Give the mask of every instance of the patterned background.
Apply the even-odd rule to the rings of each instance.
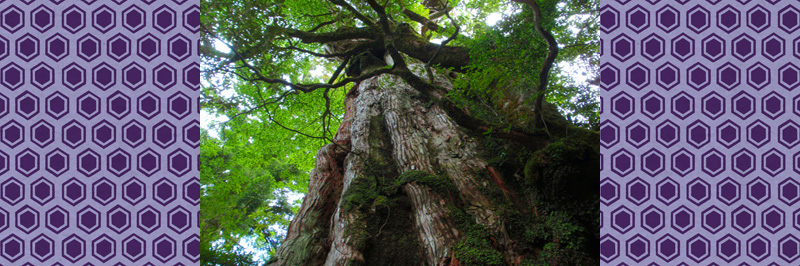
[[[798,265],[800,254],[800,185],[797,178],[800,173],[800,88],[800,2],[784,0],[752,1],[748,0],[658,1],[604,0],[601,5],[602,53],[601,61],[602,105],[601,148],[604,157],[601,176],[601,256],[605,265]]]
[[[192,265],[199,261],[198,219],[200,188],[196,166],[200,135],[198,90],[200,84],[197,45],[199,25],[199,8],[194,1],[117,0],[109,1],[82,0],[0,1],[0,265]]]

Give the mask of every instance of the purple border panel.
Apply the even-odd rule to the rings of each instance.
[[[199,70],[197,50],[200,11],[196,1],[115,0],[111,1],[81,0],[56,0],[44,1],[23,0],[19,1],[0,1],[0,265],[191,265],[199,262],[198,218],[200,189],[196,156],[199,144]]]
[[[607,0],[602,2],[600,14],[602,49],[601,61],[602,111],[601,141],[603,160],[601,175],[601,258],[604,265],[797,265],[800,261],[800,179],[800,62],[800,4],[796,1],[775,0],[699,1],[647,1]]]

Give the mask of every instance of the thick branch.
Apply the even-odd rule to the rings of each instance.
[[[448,46],[442,47],[438,55],[433,60],[432,59],[442,45],[429,42],[425,39],[413,32],[402,31],[396,34],[394,42],[395,47],[400,51],[414,58],[424,62],[431,62],[431,65],[437,65],[444,68],[453,68],[454,71],[463,72],[465,67],[471,62],[469,51],[466,47],[456,46]]]
[[[438,31],[439,30],[439,26],[435,23],[427,18],[414,12],[414,11],[407,9],[403,9],[402,13],[408,17],[408,18],[421,24],[425,26],[429,29],[434,31]]]
[[[421,36],[413,32],[402,31],[396,33],[394,44],[398,50],[416,59],[426,62],[431,61],[431,65],[436,65],[446,68],[452,68],[456,71],[460,72],[464,71],[463,67],[467,66],[471,61],[467,47],[453,46],[442,47],[441,50],[434,60],[431,60],[434,56],[441,45],[432,43]],[[292,29],[273,26],[268,26],[269,30],[282,32],[287,36],[300,39],[303,43],[328,43],[337,41],[359,39],[365,39],[378,40],[382,35],[392,32],[387,22],[384,29],[384,25],[379,29],[375,27],[357,28],[346,28],[337,31],[324,33],[314,33]]]
[[[271,31],[280,32],[287,36],[300,39],[304,43],[324,43],[352,39],[373,39],[377,36],[377,31],[374,27],[356,28],[342,28],[339,30],[332,32],[318,33],[314,33],[293,29],[274,26],[267,26],[267,29]]]

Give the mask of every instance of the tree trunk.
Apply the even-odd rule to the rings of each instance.
[[[515,213],[532,214],[536,208],[533,197],[525,196],[506,185],[511,178],[509,173],[496,169],[488,163],[481,136],[476,136],[455,124],[436,103],[426,99],[396,76],[382,75],[358,83],[345,100],[346,114],[333,142],[319,149],[315,166],[310,175],[309,190],[298,213],[289,226],[286,238],[271,260],[271,265],[518,265],[537,256],[543,245],[533,245],[508,232],[510,220],[502,206],[511,206]],[[446,76],[437,74],[435,83],[446,88],[453,88]]]

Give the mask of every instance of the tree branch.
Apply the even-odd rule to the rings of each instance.
[[[445,16],[448,18],[455,28],[455,30],[453,34],[447,39],[442,42],[438,48],[434,53],[429,60],[426,65],[426,67],[430,67],[430,66],[433,61],[441,51],[443,47],[445,47],[447,44],[458,36],[460,29],[458,25],[449,14],[448,12],[447,5],[445,5],[444,11]]]
[[[373,39],[377,36],[375,27],[355,28],[343,28],[334,32],[318,33],[313,33],[289,28],[285,28],[277,26],[270,26],[266,26],[268,30],[282,33],[287,36],[300,39],[304,43],[324,43],[352,39]]]
[[[374,25],[374,22],[369,18],[354,8],[354,7],[343,0],[330,0],[330,2],[336,5],[340,6],[344,8],[350,12],[358,19],[364,23],[365,25],[370,26],[370,27]]]
[[[329,21],[321,23],[313,28],[307,31],[307,32],[312,33],[317,30],[324,26],[332,24],[336,22],[336,20],[333,20]]]
[[[419,23],[425,26],[429,29],[434,31],[438,31],[439,30],[439,26],[434,22],[429,19],[422,16],[422,15],[418,14],[411,10],[407,9],[403,9],[402,12],[405,15],[410,19]]]
[[[531,7],[533,11],[534,26],[541,37],[544,38],[548,45],[548,53],[542,66],[539,73],[539,83],[536,91],[537,95],[535,102],[535,110],[536,115],[542,118],[542,123],[546,124],[541,111],[549,80],[549,73],[554,63],[559,51],[558,45],[552,33],[544,29],[542,23],[543,18],[541,10],[535,0],[511,0],[515,2],[525,4]]]

